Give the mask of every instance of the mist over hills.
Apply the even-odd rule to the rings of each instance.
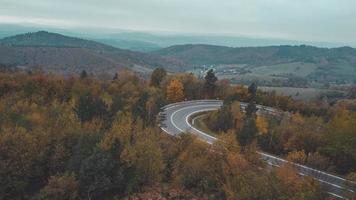
[[[133,40],[155,44],[163,48],[176,45],[195,44],[203,44],[220,46],[235,47],[256,47],[267,46],[290,45],[299,45],[306,44],[314,46],[323,47],[335,47],[344,46],[344,44],[339,44],[327,42],[317,42],[299,41],[282,39],[264,38],[256,38],[244,36],[237,36],[215,35],[199,35],[195,34],[161,33],[130,32],[121,32],[123,33],[111,34],[106,37],[114,39],[119,39],[129,41],[135,41]]]
[[[339,47],[347,45],[351,46],[356,44],[348,44],[334,43],[326,41],[316,42],[318,41],[301,41],[273,38],[257,38],[245,36],[212,35],[206,34],[207,35],[197,34],[181,33],[159,32],[139,31],[119,29],[101,28],[94,28],[76,27],[75,29],[71,28],[60,28],[30,24],[0,24],[0,38],[31,32],[36,32],[42,30],[58,33],[68,36],[91,40],[106,44],[117,48],[145,52],[153,51],[175,45],[194,44],[203,44],[223,46],[234,47],[254,47],[267,46],[290,45],[300,45],[305,44],[320,47]]]

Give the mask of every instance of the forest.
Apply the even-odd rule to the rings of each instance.
[[[135,199],[206,199],[277,200],[330,199],[315,179],[299,176],[291,164],[277,168],[270,168],[254,153],[259,150],[280,156],[292,161],[340,175],[356,181],[356,101],[347,99],[331,104],[321,101],[302,102],[288,97],[260,91],[255,83],[248,87],[237,85],[231,85],[225,80],[217,80],[212,70],[202,80],[189,73],[169,74],[163,69],[159,68],[154,70],[149,78],[141,77],[129,71],[121,71],[113,77],[104,79],[92,76],[83,71],[81,75],[65,76],[38,72],[9,71],[5,70],[0,72],[0,199]],[[224,107],[219,111],[208,113],[206,121],[210,129],[218,135],[219,139],[216,143],[209,145],[187,133],[176,138],[164,133],[158,126],[160,120],[157,116],[162,106],[176,102],[195,99],[224,99]],[[274,107],[288,113],[274,117],[256,114],[256,104]],[[240,102],[250,102],[245,114],[241,111]]]

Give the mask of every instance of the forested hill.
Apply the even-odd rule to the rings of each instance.
[[[63,73],[77,73],[83,70],[95,73],[112,73],[124,68],[143,71],[149,71],[151,68],[169,66],[176,68],[180,65],[178,62],[155,55],[148,54],[115,48],[111,46],[88,40],[70,37],[59,34],[40,31],[41,32],[30,33],[8,37],[0,40],[0,63],[5,65],[26,67],[31,68],[35,68],[40,67],[42,70]]]
[[[348,47],[334,48],[321,48],[310,46],[300,45],[302,46],[278,46],[256,47],[245,47],[235,48],[222,46],[204,45],[190,45],[180,45],[168,47],[154,52],[156,54],[178,58],[188,63],[195,64],[234,64],[238,63],[249,64],[272,64],[295,61],[302,62],[334,62],[342,60],[351,64],[356,64],[356,49]]]
[[[321,48],[310,46],[300,45],[302,46],[279,46],[257,47],[248,47],[234,48],[221,46],[203,45],[178,45],[155,51],[154,54],[173,58],[181,60],[192,65],[229,64],[246,64],[250,66],[270,66],[279,64],[298,63],[309,63],[315,66],[315,70],[310,74],[309,78],[313,78],[318,79],[331,76],[339,80],[344,80],[344,79],[352,81],[356,75],[356,49],[348,47],[334,48]]]
[[[47,71],[65,74],[72,73],[78,73],[84,70],[91,73],[105,73],[112,74],[124,68],[145,73],[149,73],[153,68],[162,67],[173,72],[188,70],[195,66],[210,65],[233,64],[246,64],[246,68],[242,71],[250,72],[254,75],[259,73],[261,66],[273,79],[277,76],[289,77],[290,74],[301,77],[310,82],[335,83],[351,83],[356,81],[356,49],[348,47],[336,48],[320,48],[309,46],[278,46],[233,48],[221,46],[203,45],[179,45],[166,48],[149,53],[143,53],[117,48],[94,41],[71,37],[49,32],[41,31],[40,32],[28,33],[5,38],[0,40],[0,64],[8,66],[26,68],[40,68]]]
[[[116,48],[96,42],[73,37],[68,37],[60,34],[43,31],[41,31],[34,33],[28,33],[5,38],[0,40],[0,44],[5,45],[17,46],[48,47],[61,47],[84,48],[100,50],[113,50]]]

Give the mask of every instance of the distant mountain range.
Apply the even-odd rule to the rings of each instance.
[[[121,69],[126,68],[145,72],[157,67],[164,67],[169,66],[175,69],[179,68],[180,63],[173,60],[170,60],[157,55],[143,53],[120,49],[111,46],[88,40],[81,39],[43,31],[38,32],[23,34],[5,38],[0,41],[0,63],[7,65],[29,68],[40,68],[46,71],[65,73],[77,73],[83,70],[94,73],[113,73]]]
[[[49,47],[72,48],[80,48],[100,50],[106,50],[111,51],[115,49],[111,46],[106,45],[96,42],[73,37],[70,37],[55,33],[51,33],[46,31],[38,31],[38,32],[22,34],[14,36],[4,38],[0,40],[0,44],[21,47],[19,46],[44,47]]]
[[[332,48],[319,48],[311,46],[278,46],[256,47],[248,47],[234,48],[221,46],[203,45],[177,45],[153,52],[153,54],[179,60],[192,66],[211,65],[220,65],[243,64],[247,66],[243,67],[249,70],[251,75],[258,74],[265,72],[272,76],[286,76],[290,75],[301,76],[306,79],[321,82],[351,82],[356,81],[356,49],[348,47]],[[303,75],[300,75],[299,71],[304,71]],[[308,69],[308,73],[304,72]]]
[[[305,45],[291,46],[241,47],[230,47],[198,44],[176,45],[164,48],[155,45],[154,36],[143,35],[134,37],[127,34],[122,42],[129,41],[147,41],[146,45],[147,49],[156,50],[147,53],[121,49],[116,47],[121,45],[109,39],[103,39],[106,44],[95,41],[66,36],[61,34],[40,31],[7,37],[0,40],[0,64],[20,68],[39,68],[48,71],[66,74],[73,73],[78,73],[84,70],[95,74],[106,73],[112,74],[124,68],[148,74],[155,67],[163,67],[172,72],[190,71],[194,69],[200,69],[204,66],[215,66],[218,70],[220,77],[238,81],[247,77],[251,79],[274,81],[278,79],[287,80],[291,78],[301,78],[307,82],[334,83],[349,83],[356,82],[356,49],[348,47],[332,48],[319,48]],[[142,48],[142,42],[137,42],[137,48]],[[161,41],[161,45],[165,43],[168,41]]]
[[[236,36],[212,35],[172,33],[167,33],[163,32],[159,33],[149,32],[142,32],[118,29],[92,28],[88,28],[78,27],[74,29],[68,28],[58,28],[40,25],[30,24],[0,24],[0,39],[5,37],[32,32],[36,32],[42,30],[58,33],[68,36],[91,40],[106,44],[122,49],[145,52],[153,51],[175,45],[194,44],[203,44],[223,46],[234,47],[254,47],[267,46],[290,45],[298,45],[305,44],[320,47],[338,47],[348,45],[356,47],[356,44],[344,44],[328,42],[323,42],[301,41],[270,38],[256,38],[245,36]]]
[[[123,32],[119,33],[105,35],[105,37],[115,40],[133,41],[146,43],[155,45],[159,47],[164,48],[171,46],[177,45],[194,44],[203,44],[220,46],[233,47],[259,47],[264,46],[287,45],[299,45],[306,44],[321,47],[334,47],[343,46],[345,45],[326,42],[314,42],[300,41],[280,39],[262,38],[256,38],[241,36],[231,36],[209,35],[200,35],[178,34],[160,34],[156,33],[134,32]],[[95,37],[92,39],[96,40]]]

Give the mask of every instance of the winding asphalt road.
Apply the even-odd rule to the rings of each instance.
[[[217,110],[222,106],[223,102],[219,100],[197,100],[195,101],[188,101],[171,104],[162,108],[163,110],[160,114],[161,119],[163,120],[160,126],[162,130],[171,135],[177,136],[182,133],[189,133],[197,135],[201,139],[211,144],[217,139],[192,126],[190,122],[191,116],[195,114],[210,111]],[[310,176],[319,181],[322,187],[330,194],[335,197],[343,199],[351,199],[354,195],[354,191],[356,187],[356,183],[331,174],[307,167],[299,164],[291,163],[298,171],[301,176]],[[283,164],[290,162],[275,156],[262,152],[257,152],[268,165],[275,167],[279,167]],[[258,112],[262,113],[264,112],[273,115],[281,114],[281,112],[273,108],[258,105],[259,110]],[[241,110],[246,107],[246,103],[241,103]]]

